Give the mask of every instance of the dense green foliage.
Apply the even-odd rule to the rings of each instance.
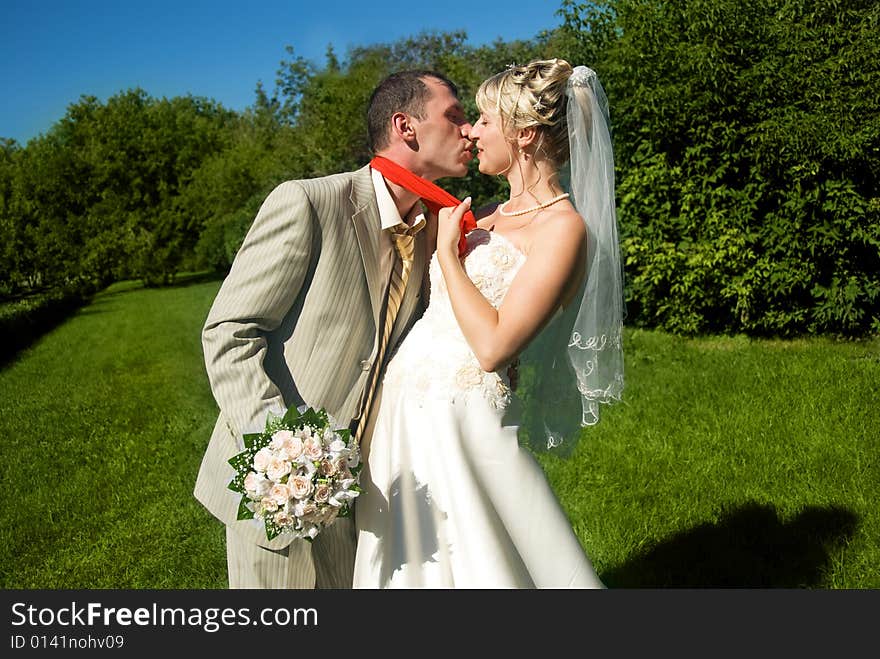
[[[0,142],[0,297],[137,277],[152,285],[170,282],[179,269],[206,267],[225,272],[267,192],[284,179],[318,176],[362,166],[369,159],[364,112],[372,88],[386,74],[409,67],[440,70],[457,83],[469,116],[476,116],[473,95],[480,81],[513,62],[558,55],[596,68],[609,95],[618,168],[618,204],[627,279],[628,323],[681,333],[738,332],[787,336],[806,333],[860,335],[880,330],[880,5],[867,0],[816,2],[809,0],[617,0],[585,4],[563,0],[559,27],[529,40],[470,47],[464,33],[425,33],[393,43],[352,48],[342,60],[330,48],[322,65],[306,61],[289,48],[271,94],[258,85],[253,106],[238,114],[200,97],[155,100],[139,89],[123,92],[103,103],[86,96],[70,106],[64,119],[24,147],[8,140]],[[469,194],[480,204],[505,194],[505,181],[477,174],[475,162],[468,177],[439,182],[459,197]]]
[[[806,332],[856,334],[880,329],[880,7],[870,0],[815,2],[809,0],[622,0],[586,6],[564,3],[565,29],[573,56],[586,53],[602,75],[611,103],[619,170],[619,212],[624,238],[631,318],[641,324],[679,332],[736,331],[782,335]]]

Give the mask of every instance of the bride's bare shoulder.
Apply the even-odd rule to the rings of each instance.
[[[586,236],[586,229],[584,220],[580,214],[573,208],[556,210],[547,213],[543,219],[542,225],[539,234],[550,235],[556,237],[562,234],[571,237],[582,237]]]

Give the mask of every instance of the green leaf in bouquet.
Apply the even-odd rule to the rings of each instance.
[[[321,428],[327,425],[327,418],[326,413],[322,411],[318,412],[311,408],[307,408],[302,414],[296,423],[299,425],[308,425],[317,428]]]
[[[243,472],[246,474],[250,469],[253,458],[253,451],[245,451],[238,454],[229,459],[228,462],[237,472]]]
[[[270,412],[268,415],[265,429],[262,435],[266,442],[270,441],[273,434],[279,430],[287,427],[284,417]]]
[[[286,427],[293,427],[297,422],[300,416],[300,412],[295,406],[291,406],[286,412],[283,417],[283,422]]]
[[[249,449],[253,448],[255,442],[261,437],[262,433],[249,433],[243,435],[244,445]]]
[[[235,477],[230,482],[227,487],[231,490],[237,492],[241,494],[246,494],[246,489],[244,485],[244,481],[246,474],[241,473],[237,473]]]
[[[267,522],[265,526],[267,537],[267,539],[271,541],[280,534],[280,530],[274,524],[270,524]]]
[[[238,510],[237,519],[240,520],[244,520],[253,519],[254,515],[253,511],[248,508],[246,504],[248,500],[247,496],[243,496],[240,501]]]

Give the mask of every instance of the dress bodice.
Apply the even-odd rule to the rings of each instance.
[[[430,303],[423,317],[416,323],[391,360],[387,368],[384,382],[386,387],[397,385],[413,388],[417,394],[448,399],[462,393],[478,389],[495,408],[505,408],[509,404],[510,392],[506,366],[494,372],[483,371],[465,338],[454,315],[443,275],[435,252],[429,267],[430,289]],[[469,278],[494,308],[498,309],[526,257],[509,239],[500,234],[482,229],[477,229],[467,234],[467,249],[464,256],[464,268]]]
[[[481,229],[476,229],[467,235],[467,248],[464,258],[464,268],[469,278],[494,308],[499,308],[507,292],[525,257],[513,244],[510,240],[500,234]],[[464,340],[452,310],[451,303],[439,263],[435,252],[429,267],[429,274],[431,286],[430,304],[424,315],[429,321],[452,331]]]

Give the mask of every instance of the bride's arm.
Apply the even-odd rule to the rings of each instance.
[[[468,278],[457,253],[459,219],[470,205],[468,200],[454,209],[442,209],[439,218],[437,253],[456,319],[468,343],[485,371],[493,371],[505,365],[527,345],[552,316],[581,274],[586,236],[583,220],[574,212],[556,214],[545,223],[530,249],[525,262],[518,272],[499,309],[494,308]]]

